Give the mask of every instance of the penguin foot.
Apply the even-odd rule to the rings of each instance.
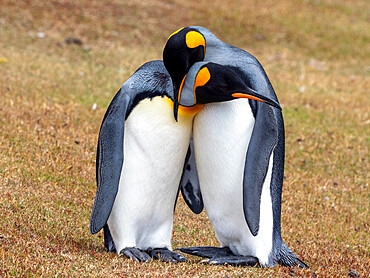
[[[125,257],[130,258],[137,262],[146,262],[151,260],[151,257],[146,253],[142,251],[135,247],[126,247],[120,251],[120,254],[124,255]]]
[[[233,256],[233,254],[229,247],[216,247],[206,246],[203,246],[199,247],[183,247],[176,249],[184,253],[196,256],[207,258],[222,257]]]
[[[224,265],[226,264],[234,266],[255,266],[259,265],[259,262],[258,258],[251,256],[238,256],[232,255],[234,256],[220,257],[216,257],[208,259],[203,260],[200,262],[205,263],[206,263],[214,265]]]
[[[180,254],[169,250],[170,249],[164,248],[151,248],[146,251],[153,259],[154,259],[166,262],[176,263],[179,262],[188,262],[190,261]]]
[[[257,258],[252,256],[237,256],[233,254],[231,250],[227,247],[215,247],[206,246],[202,247],[186,247],[175,249],[181,251],[181,252],[201,257],[208,258],[200,262],[205,263],[216,265],[220,265],[227,264],[235,266],[254,266],[260,263]]]

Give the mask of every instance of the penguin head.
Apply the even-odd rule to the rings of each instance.
[[[195,64],[190,70],[187,75],[179,90],[179,104],[184,107],[200,106],[209,103],[229,101],[240,98],[247,98],[259,101],[275,107],[281,110],[279,103],[255,91],[248,86],[236,69],[230,66],[225,66],[210,62],[200,62]]]
[[[164,48],[163,55],[163,62],[172,79],[174,91],[174,116],[177,121],[177,114],[179,98],[179,92],[180,88],[183,83],[188,72],[195,62],[199,62],[204,60],[205,54],[206,42],[205,38],[197,29],[190,27],[185,27],[176,31],[170,35]]]

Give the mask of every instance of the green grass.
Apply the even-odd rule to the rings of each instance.
[[[312,270],[319,277],[346,277],[352,268],[365,278],[369,273],[369,166],[369,41],[369,1],[263,1],[213,1],[211,5],[206,1],[106,1],[27,1],[3,0],[0,11],[0,249],[0,276],[9,277],[49,276],[196,277],[267,277],[312,276]],[[95,155],[98,132],[102,118],[112,98],[123,82],[141,65],[148,60],[161,59],[163,47],[169,34],[180,27],[200,24],[208,28],[225,41],[247,50],[256,56],[265,68],[282,104],[286,128],[286,161],[282,211],[282,232],[285,242],[310,265],[311,271],[278,267],[272,269],[223,267],[198,264],[199,258],[191,257],[194,263],[173,265],[160,262],[139,264],[105,252],[102,233],[92,236],[87,229],[95,193]],[[219,245],[205,213],[193,215],[180,198],[176,209],[172,242],[173,246]],[[66,37],[79,37],[83,42],[82,46],[65,44]],[[38,38],[41,31],[46,37]],[[95,102],[98,109],[91,110]]]

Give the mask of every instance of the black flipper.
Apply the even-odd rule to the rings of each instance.
[[[180,189],[186,203],[191,210],[196,214],[198,214],[202,212],[204,206],[199,183],[198,176],[195,159],[195,155],[193,141],[193,137],[191,134],[191,138],[188,151],[186,157],[184,165],[183,172],[180,183]]]
[[[166,262],[176,263],[179,262],[188,262],[188,261],[185,257],[178,253],[172,251],[166,248],[154,248],[152,249],[148,249],[146,252],[154,259]]]
[[[106,224],[109,216],[117,193],[123,162],[123,153],[124,127],[126,114],[130,101],[129,95],[122,92],[122,90],[119,90],[112,101],[104,117],[100,130],[98,142],[97,158],[96,162],[97,166],[97,185],[98,185],[90,221],[90,232],[94,234],[100,231]]]
[[[263,103],[258,102],[256,105],[255,116],[255,122],[247,152],[244,172],[243,185],[243,206],[245,218],[249,228],[253,236],[257,236],[259,229],[261,193],[267,172],[271,154],[277,143],[277,125],[275,117],[271,107]]]

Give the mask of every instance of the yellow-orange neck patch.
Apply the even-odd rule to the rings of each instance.
[[[199,112],[200,111],[201,111],[204,106],[204,104],[197,104],[191,107],[187,107],[179,105],[179,112],[184,115],[184,114],[189,116],[193,116]]]
[[[186,35],[185,40],[186,38],[186,44],[188,48],[195,48],[201,45],[205,48],[205,40],[203,36],[203,35],[198,32],[194,31],[189,31]]]
[[[189,107],[184,106],[180,105],[179,106],[179,110],[178,110],[181,115],[186,116],[194,116],[200,111],[201,111],[204,106],[204,104],[196,104],[196,105]],[[167,101],[170,105],[173,110],[174,101],[170,98],[167,98]]]

